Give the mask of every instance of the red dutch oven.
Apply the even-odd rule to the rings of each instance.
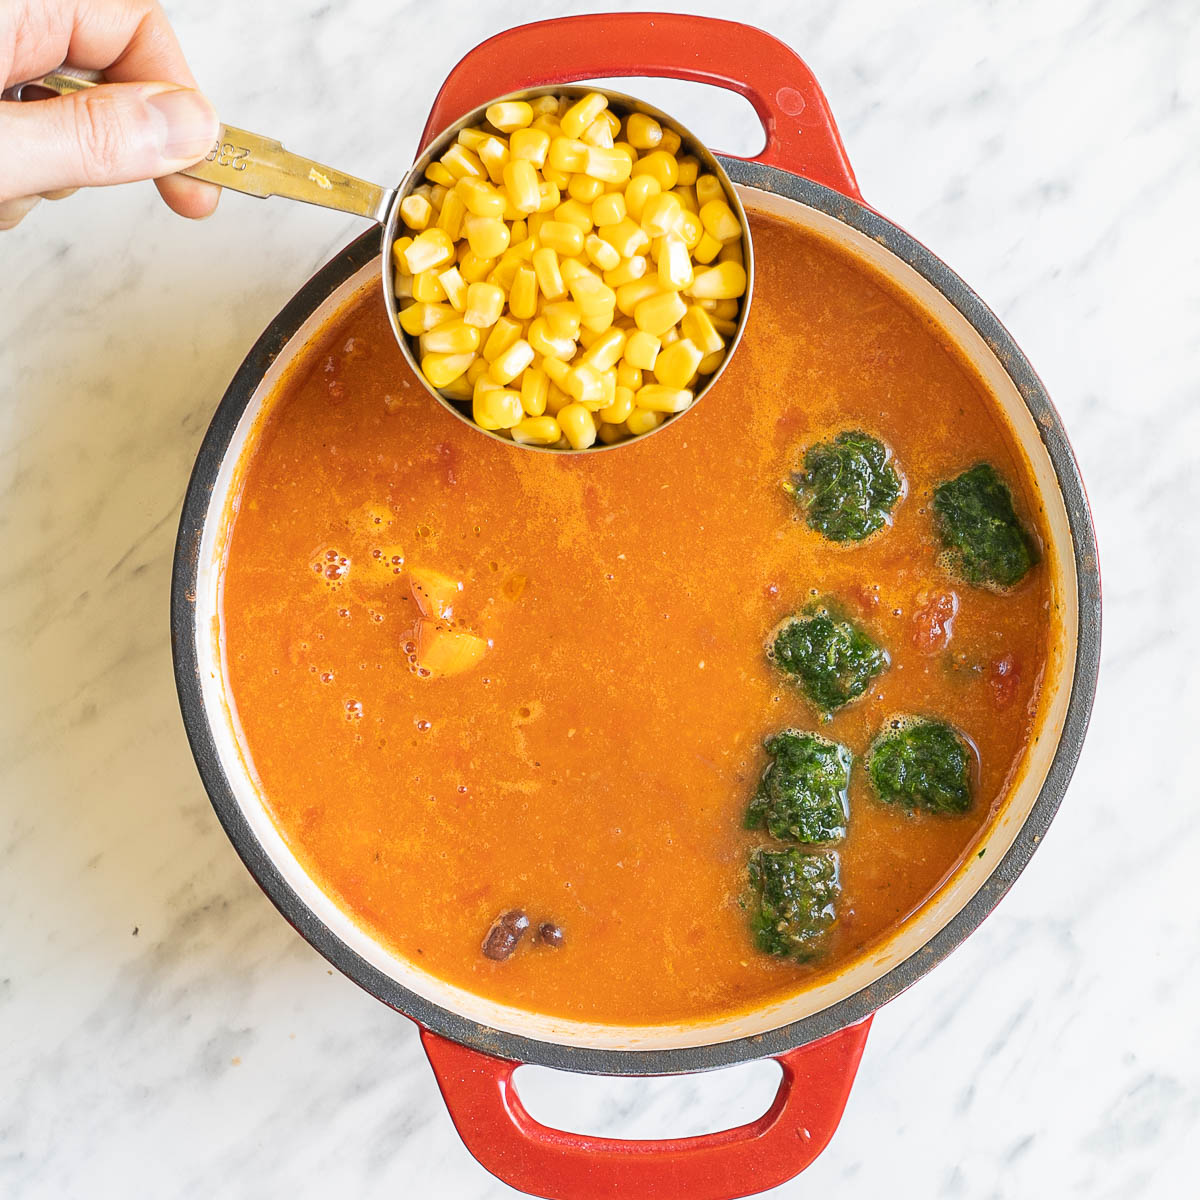
[[[331,316],[379,281],[378,235],[367,232],[326,265],[279,314],[239,369],[211,423],[186,494],[174,566],[172,609],[173,650],[180,703],[197,764],[220,820],[253,876],[300,934],[355,982],[416,1022],[453,1122],[470,1152],[494,1175],[529,1194],[574,1200],[618,1196],[727,1200],[779,1185],[805,1168],[825,1148],[842,1114],[874,1012],[936,964],[980,924],[1026,864],[1054,814],[1076,763],[1092,707],[1099,660],[1100,584],[1091,514],[1064,429],[1035,372],[996,318],[946,264],[863,203],[828,105],[810,70],[789,48],[760,30],[728,21],[681,15],[620,14],[571,17],[515,28],[479,45],[456,66],[434,102],[421,147],[464,113],[499,96],[531,87],[618,76],[665,76],[723,86],[749,99],[766,130],[766,149],[752,160],[721,158],[747,209],[802,224],[837,242],[890,278],[965,352],[988,383],[1027,455],[1045,507],[1050,536],[1046,557],[1063,622],[1047,675],[1042,734],[1011,794],[982,834],[986,855],[973,854],[926,904],[869,956],[802,995],[735,1018],[691,1026],[617,1028],[550,1019],[499,1006],[435,980],[370,940],[306,875],[271,824],[239,740],[236,716],[225,689],[220,643],[220,565],[240,464],[271,388]],[[766,1056],[777,1059],[783,1076],[770,1110],[750,1124],[708,1135],[674,1140],[630,1141],[569,1134],[540,1124],[525,1110],[512,1082],[520,1063],[607,1074],[658,1075],[715,1068]]]

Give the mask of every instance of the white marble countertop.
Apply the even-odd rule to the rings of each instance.
[[[1194,1194],[1200,1159],[1198,790],[1187,754],[1200,719],[1194,514],[1200,510],[1200,275],[1195,232],[1200,203],[1200,25],[1188,0],[1018,0],[1002,5],[951,0],[806,4],[745,0],[689,7],[762,25],[798,48],[824,84],[867,198],[951,263],[998,312],[1044,377],[1072,434],[1095,507],[1106,586],[1105,666],[1090,739],[1070,793],[1041,850],[999,910],[951,960],[880,1013],[839,1134],[816,1166],[776,1194],[797,1197],[1177,1197]],[[227,195],[213,221],[187,225],[141,184],[45,205],[0,243],[1,655],[8,681],[0,705],[0,1189],[4,1197],[497,1197],[514,1194],[479,1168],[458,1142],[410,1025],[328,968],[259,893],[216,822],[190,758],[173,694],[167,623],[169,572],[179,505],[194,454],[219,396],[254,338],[298,286],[360,226],[327,212]],[[404,173],[436,86],[469,45],[513,22],[595,6],[288,0],[169,4],[196,73],[225,116],[343,169],[387,181]],[[542,1073],[522,1081],[533,1111],[604,1134],[685,1134],[751,1119],[774,1089],[771,1066],[685,1080],[588,1081]],[[750,147],[742,109],[647,86],[721,149]]]

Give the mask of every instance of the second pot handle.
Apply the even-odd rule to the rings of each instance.
[[[512,1081],[519,1064],[488,1055],[421,1029],[423,1044],[452,1120],[470,1153],[490,1172],[519,1191],[554,1200],[611,1200],[615,1197],[636,1197],[640,1200],[733,1200],[786,1182],[810,1164],[826,1146],[840,1121],[871,1023],[871,1017],[821,1040],[777,1056],[783,1074],[775,1101],[763,1116],[743,1126],[699,1136],[665,1140],[631,1140],[595,1137],[558,1130],[536,1121],[523,1106]]]
[[[711,84],[740,93],[752,104],[766,132],[766,147],[752,161],[798,173],[854,199],[862,198],[824,94],[806,64],[784,43],[758,28],[732,21],[684,14],[612,13],[574,16],[528,24],[502,32],[471,50],[451,71],[434,102],[421,142],[422,151],[435,136],[465,113],[502,95],[531,88],[616,76],[661,76]]]

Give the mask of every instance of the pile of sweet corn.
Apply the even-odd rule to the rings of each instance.
[[[747,284],[741,223],[716,175],[699,173],[698,159],[680,153],[680,135],[641,112],[620,118],[595,91],[580,98],[547,96],[498,102],[486,110],[487,124],[465,129],[399,207],[409,233],[393,244],[394,284],[402,329],[416,341],[416,356],[425,379],[449,399],[469,405],[476,424],[525,444],[580,450],[648,432],[692,403],[699,380],[717,370],[734,333]]]

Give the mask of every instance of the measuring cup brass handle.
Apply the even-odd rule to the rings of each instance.
[[[222,123],[216,143],[205,158],[179,173],[259,198],[278,196],[365,217],[375,222],[384,222],[395,191],[342,173],[324,165],[285,150],[278,141]],[[105,80],[93,72],[79,72],[63,69],[22,84],[4,94],[20,101],[24,89],[38,87],[63,95],[91,88]]]

